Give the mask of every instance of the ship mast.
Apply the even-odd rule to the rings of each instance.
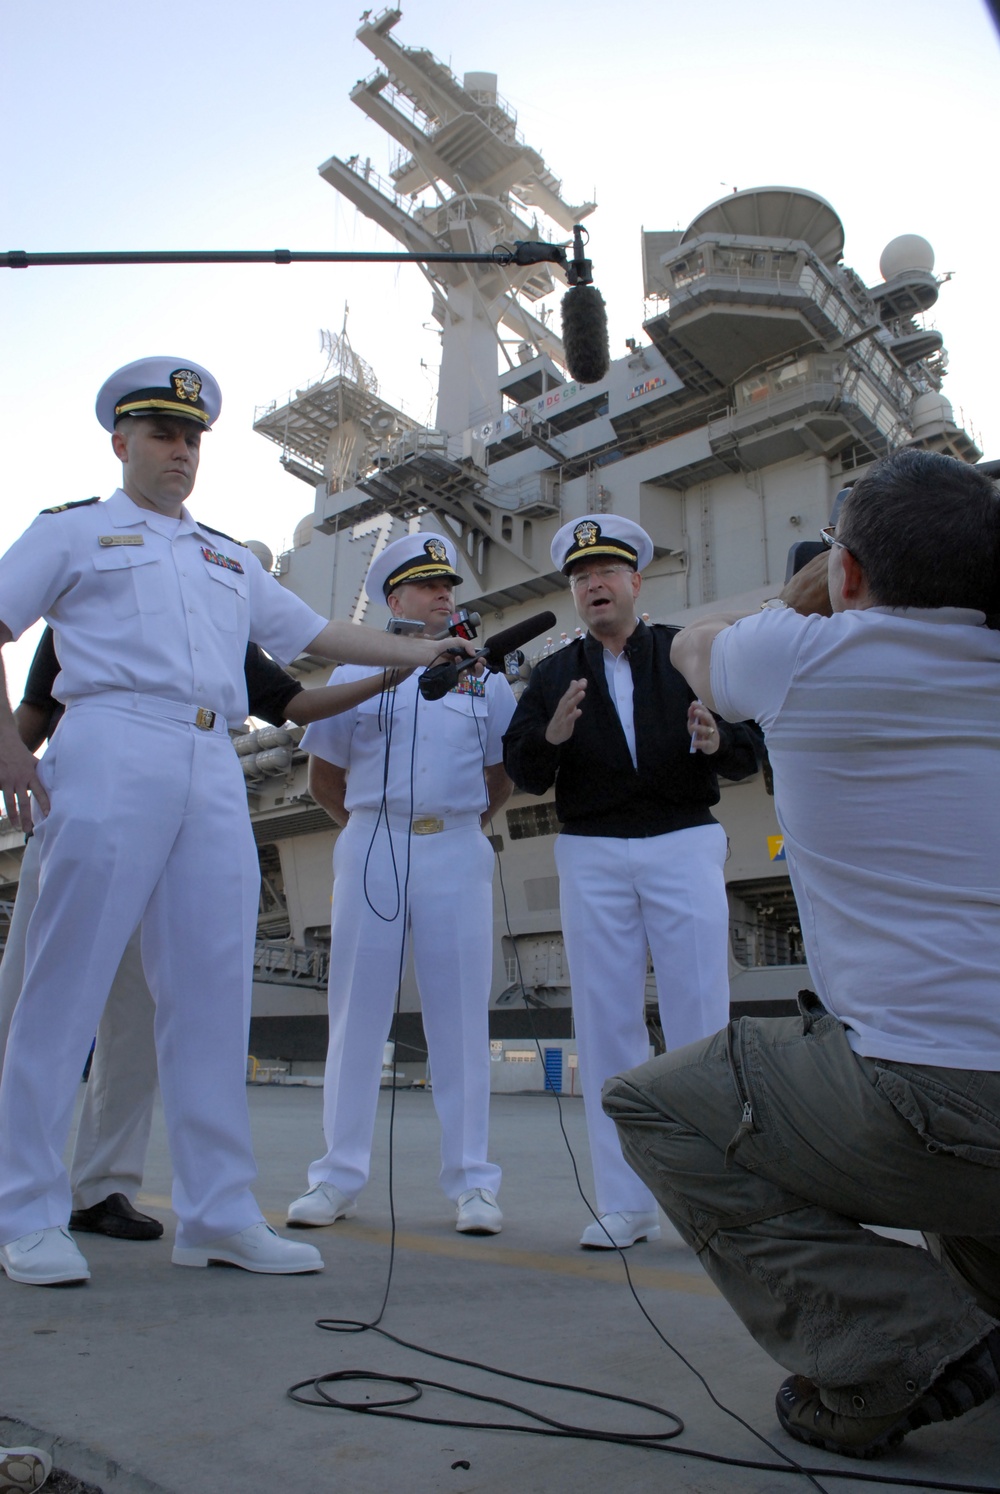
[[[552,228],[537,218],[540,213],[565,234],[594,209],[594,202],[572,205],[563,200],[561,183],[518,131],[516,114],[498,93],[495,73],[467,72],[461,81],[426,49],[402,46],[391,34],[402,13],[394,7],[363,23],[356,35],[381,65],[351,91],[351,100],[401,147],[386,183],[355,155],[343,161],[334,156],[320,167],[320,176],[409,251],[475,253],[520,240],[552,237]],[[555,288],[550,266],[434,265],[424,270],[434,287],[433,314],[443,331],[436,428],[454,436],[501,413],[497,383],[497,344],[502,323],[529,349],[562,364],[562,341],[521,303],[540,300]]]
[[[565,277],[556,264],[421,264],[433,291],[432,314],[441,327],[442,350],[435,425],[423,426],[381,399],[376,385],[350,366],[256,412],[254,429],[281,446],[284,468],[316,489],[314,532],[324,535],[378,531],[381,545],[395,521],[417,526],[428,511],[449,524],[469,570],[484,588],[489,550],[503,551],[534,588],[537,566],[531,557],[530,521],[557,516],[561,500],[558,475],[532,473],[515,491],[499,493],[487,470],[486,441],[502,423],[504,401],[518,403],[568,387],[562,341],[528,306],[553,292]],[[402,46],[391,34],[402,13],[393,7],[363,22],[356,35],[381,64],[349,96],[400,148],[388,181],[379,176],[368,159],[331,157],[319,167],[320,176],[410,253],[484,254],[524,239],[562,242],[596,204],[568,202],[541,154],[521,137],[514,112],[498,92],[495,73],[466,73],[461,81],[426,49]],[[547,443],[547,421],[519,423],[518,434],[541,449]],[[502,327],[516,345],[516,360],[510,356]],[[360,592],[349,615],[364,615]],[[498,379],[498,346],[508,366]],[[501,514],[513,512],[519,518],[516,528]]]

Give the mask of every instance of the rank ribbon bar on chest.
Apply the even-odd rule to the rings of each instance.
[[[206,546],[202,546],[201,551],[206,561],[238,574],[244,574],[244,568],[238,561]]]

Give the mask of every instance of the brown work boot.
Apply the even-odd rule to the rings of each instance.
[[[907,1433],[935,1422],[953,1419],[982,1404],[1000,1389],[1000,1329],[993,1329],[959,1359],[946,1366],[934,1382],[906,1409],[879,1417],[845,1415],[831,1411],[821,1400],[819,1388],[807,1377],[791,1375],[781,1386],[775,1402],[780,1426],[794,1439],[843,1456],[865,1459],[877,1457],[899,1444]]]

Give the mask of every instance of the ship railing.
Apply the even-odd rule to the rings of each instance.
[[[412,94],[383,69],[377,68],[357,85],[352,93],[370,89],[373,84],[383,79],[389,79],[379,90],[391,106],[406,117],[411,124],[432,139],[435,131],[466,112],[455,104],[450,103],[433,112],[421,105]],[[503,96],[492,91],[465,90],[469,99],[484,113],[480,116],[499,137],[510,143],[526,144],[525,138],[517,126],[517,112]]]
[[[824,265],[813,257],[804,245],[778,247],[767,241],[726,244],[707,239],[676,249],[663,267],[672,280],[677,295],[682,299],[700,282],[710,279],[740,288],[743,284],[758,286],[765,282],[788,287],[796,286],[811,299],[843,336],[852,335],[863,329],[869,308],[853,295],[853,286],[843,283]]]
[[[379,91],[389,104],[400,113],[422,133],[429,133],[427,126],[435,127],[447,122],[460,111],[449,106],[437,113],[421,106],[409,91],[382,69],[376,69],[371,75],[356,86],[352,93],[368,89],[380,79],[388,79]]]
[[[981,434],[970,419],[966,418],[963,407],[958,407],[955,425],[956,429],[963,430],[980,450],[984,449]]]
[[[844,338],[855,338],[865,331],[861,308],[853,304],[846,291],[823,265],[799,259],[791,273],[776,270],[773,266],[778,252],[769,255],[770,268],[758,266],[726,268],[719,263],[720,246],[705,244],[689,257],[690,265],[684,283],[685,291],[697,281],[707,279],[724,280],[739,287],[742,278],[759,281],[767,278],[773,283],[794,284],[807,295],[826,320]],[[879,344],[875,336],[854,341],[850,355],[852,364],[863,367],[898,408],[907,406],[915,390],[913,380],[905,377]],[[758,252],[749,247],[738,252],[752,257]],[[785,253],[786,260],[793,261],[796,257]],[[726,248],[723,253],[731,255],[737,252]]]
[[[467,90],[470,98],[480,107],[486,110],[486,120],[497,135],[505,140],[524,145],[526,140],[523,134],[517,127],[517,112],[509,102],[499,93]],[[494,119],[494,115],[499,116],[499,123]]]
[[[527,509],[543,509],[555,514],[560,511],[562,498],[562,483],[560,474],[543,472],[524,476],[513,482],[501,484],[491,483],[485,497],[498,509],[514,514]]]
[[[433,452],[439,454],[447,454],[448,438],[444,432],[434,429],[423,428],[404,431],[393,438],[388,445],[387,452],[390,467],[399,465],[421,452]]]
[[[893,450],[910,440],[909,429],[900,417],[898,400],[887,398],[885,392],[868,375],[868,370],[851,363],[845,371],[843,379],[843,398],[854,404],[886,440],[889,449]]]
[[[806,964],[799,929],[782,919],[752,923],[742,919],[730,918],[730,948],[732,956],[738,966],[744,969]]]
[[[382,34],[387,34],[401,17],[402,13],[396,6],[387,5],[372,18],[370,11],[365,13],[369,28]],[[385,28],[383,33],[383,24],[390,17],[394,18]]]
[[[410,201],[410,195],[401,193],[394,181],[388,180],[380,175],[372,165],[370,157],[361,160],[360,156],[350,158],[344,163],[351,171],[383,196],[393,201],[394,205],[402,209],[406,208]],[[399,160],[406,154],[400,151]]]
[[[793,390],[813,384],[840,384],[840,364],[838,359],[827,355],[808,355],[770,369],[750,375],[738,381],[735,387],[735,414],[741,415],[761,407],[768,408],[775,400],[784,400]],[[709,426],[720,417],[712,413],[708,418]],[[734,410],[728,410],[725,414],[732,414]]]
[[[260,940],[256,942],[254,953],[254,971],[263,975],[283,977],[287,981],[309,981],[319,983],[326,982],[329,970],[329,951],[321,948],[305,948],[294,944],[289,940]]]

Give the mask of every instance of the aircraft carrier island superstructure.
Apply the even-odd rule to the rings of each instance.
[[[461,604],[481,613],[485,636],[543,608],[557,615],[553,634],[529,646],[526,666],[573,635],[577,622],[566,580],[549,562],[550,537],[568,519],[609,510],[640,522],[656,545],[639,603],[651,620],[677,622],[722,599],[771,596],[783,585],[790,545],[817,538],[839,491],[890,450],[916,444],[974,463],[982,454],[940,390],[948,362],[940,333],[924,322],[940,291],[930,244],[914,234],[894,239],[881,256],[882,284],[869,286],[843,262],[844,230],[834,207],[808,189],[770,186],[732,193],[699,213],[686,229],[640,235],[647,320],[598,384],[577,384],[566,372],[562,345],[539,303],[562,283],[557,266],[439,265],[424,268],[443,344],[436,425],[425,428],[381,398],[375,375],[343,334],[328,340],[331,361],[323,378],[283,404],[258,411],[254,429],[279,446],[287,473],[313,490],[311,507],[275,568],[280,580],[322,612],[380,626],[388,615],[364,597],[362,578],[378,550],[409,527],[448,533],[461,556]],[[323,179],[411,251],[480,251],[521,239],[565,240],[596,205],[570,202],[541,155],[524,141],[491,73],[454,74],[425,50],[400,45],[392,35],[401,12],[387,9],[357,31],[380,65],[350,96],[402,149],[388,182],[357,156],[321,165]],[[289,735],[270,731],[240,742],[263,873],[253,1051],[292,1060],[321,1057],[325,1040],[323,985],[329,950],[332,823],[307,794],[305,760]],[[500,856],[491,1023],[496,1048],[529,1037],[569,1038],[571,1018],[552,845],[558,826],[552,800],[515,794],[493,828]],[[792,994],[809,981],[766,774],[723,788],[718,814],[730,838],[732,992],[737,1011]],[[406,977],[398,1035],[420,1048],[416,993]],[[298,665],[307,683],[321,683],[326,669],[308,658]]]

